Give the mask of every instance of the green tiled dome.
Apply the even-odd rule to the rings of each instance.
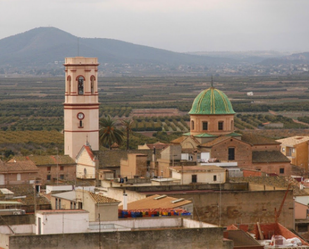
[[[212,87],[210,87],[210,88],[203,91],[196,97],[192,105],[192,107],[189,113],[190,114],[235,114],[235,113],[231,104],[231,103],[226,95],[221,91]]]

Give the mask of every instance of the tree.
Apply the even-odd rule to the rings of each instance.
[[[126,134],[126,138],[127,142],[126,140],[127,145],[126,146],[126,150],[130,149],[129,148],[129,137],[132,130],[132,126],[133,122],[132,119],[127,119],[129,120],[123,120],[122,123],[125,128]]]
[[[101,145],[108,145],[109,149],[111,149],[111,145],[116,142],[119,146],[122,143],[124,134],[123,133],[121,130],[117,129],[115,124],[116,122],[109,116],[105,117],[100,120],[100,127],[99,138]]]

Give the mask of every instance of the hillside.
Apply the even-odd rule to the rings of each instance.
[[[309,62],[309,52],[304,52],[302,53],[296,53],[288,56],[284,56],[280,57],[270,58],[264,60],[259,64],[266,66],[270,65],[275,66],[282,64],[286,65],[287,64],[297,65],[300,64],[308,64]]]
[[[130,43],[111,39],[97,38],[79,38],[75,36],[56,28],[50,27],[40,27],[29,31],[5,38],[0,40],[0,68],[10,67],[21,68],[46,68],[55,66],[55,61],[61,65],[65,57],[83,56],[88,57],[98,57],[100,63],[135,64],[154,64],[175,66],[184,65],[198,65],[203,66],[225,62],[227,60],[220,58],[216,58],[178,53]],[[233,60],[227,59],[229,61]]]

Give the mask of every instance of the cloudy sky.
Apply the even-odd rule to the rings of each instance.
[[[52,26],[80,37],[97,38],[109,38],[181,52],[196,51],[236,51],[259,50],[302,51],[309,51],[309,0],[0,0],[0,39],[30,30],[36,27]]]

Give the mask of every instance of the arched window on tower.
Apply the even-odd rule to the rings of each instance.
[[[234,128],[234,122],[235,121],[231,120],[231,130],[235,129]]]
[[[93,76],[92,75],[90,79],[91,83],[91,94],[95,93],[94,92],[94,87],[95,77]]]
[[[78,93],[79,95],[83,95],[84,93],[84,78],[81,76],[79,76],[78,81]]]
[[[191,129],[194,130],[194,121],[192,119],[191,124]]]
[[[71,92],[71,76],[68,76],[67,79],[67,93],[70,94]]]

